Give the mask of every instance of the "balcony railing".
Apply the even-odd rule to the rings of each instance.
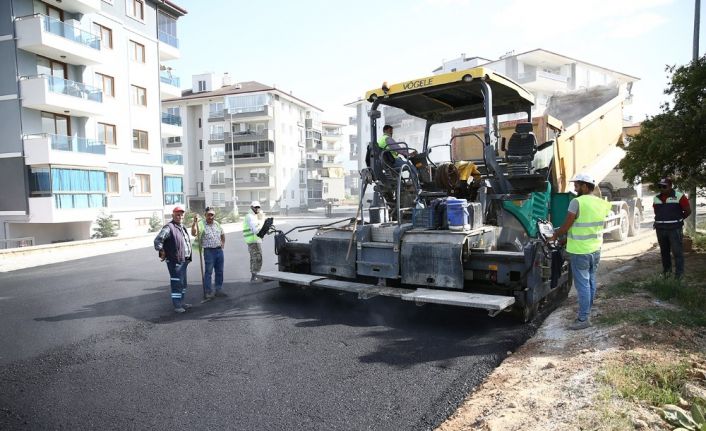
[[[209,140],[212,141],[224,140],[224,132],[220,132],[218,133],[211,133],[209,136]]]
[[[160,73],[160,81],[163,83],[176,87],[180,87],[180,78],[169,75],[171,74],[164,73]]]
[[[259,105],[257,106],[229,108],[224,111],[226,115],[235,115],[247,113],[252,113],[267,112],[269,105]]]
[[[162,118],[161,122],[165,124],[180,126],[182,125],[182,121],[180,116],[163,112],[162,114]]]
[[[158,31],[158,35],[159,41],[163,42],[176,48],[180,47],[179,46],[178,37],[174,36],[162,31]]]
[[[179,154],[170,154],[166,153],[168,154],[163,154],[163,164],[170,165],[183,165],[183,155]]]
[[[42,133],[38,134],[28,135],[27,138],[47,138],[51,141],[51,150],[76,152],[93,154],[106,155],[106,148],[104,142],[96,140],[79,137],[66,136],[47,133]]]
[[[46,79],[48,83],[48,90],[54,93],[63,94],[75,97],[102,103],[102,90],[85,84],[52,76],[45,75],[41,75],[21,77],[24,79],[28,79],[39,78]]]
[[[72,26],[54,18],[38,14],[42,20],[43,27],[45,31],[92,48],[100,51],[100,37],[94,34]],[[20,20],[23,18],[17,18]]]

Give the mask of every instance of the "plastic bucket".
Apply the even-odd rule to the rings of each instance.
[[[459,230],[470,229],[469,220],[469,215],[467,207],[467,201],[464,199],[458,199],[450,197],[447,200],[447,216],[449,228],[451,230]]]

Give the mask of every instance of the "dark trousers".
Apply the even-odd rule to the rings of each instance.
[[[187,285],[187,268],[190,261],[181,262],[181,263],[168,260],[166,261],[170,276],[171,297],[174,307],[179,309],[182,305],[185,294]]]
[[[683,240],[683,232],[681,228],[676,229],[656,229],[657,238],[660,248],[663,271],[666,275],[672,272],[672,264],[671,255],[674,255],[675,267],[675,277],[679,278],[683,275],[684,271]]]
[[[224,253],[222,248],[204,248],[204,261],[205,265],[204,274],[204,289],[208,295],[212,292],[212,274],[215,269],[215,290],[220,291],[223,286]]]

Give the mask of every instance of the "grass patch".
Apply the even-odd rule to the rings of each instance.
[[[658,299],[679,305],[682,309],[674,310],[659,308],[637,309],[620,311],[601,316],[598,322],[608,324],[615,324],[621,322],[627,322],[645,324],[671,324],[706,327],[706,289],[702,286],[684,282],[668,277],[655,276],[642,280],[621,282],[607,287],[602,291],[606,298],[612,298],[631,295],[641,291],[649,292]]]
[[[693,238],[692,241],[692,246],[697,249],[704,250],[706,250],[706,235],[697,232]]]
[[[623,363],[613,363],[607,366],[601,375],[600,380],[615,389],[621,397],[629,400],[645,402],[655,406],[660,406],[666,404],[678,404],[681,388],[688,379],[688,371],[690,367],[687,362],[669,363],[658,363],[653,360],[645,361],[636,356],[628,356]]]

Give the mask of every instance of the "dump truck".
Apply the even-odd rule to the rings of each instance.
[[[584,169],[604,179],[602,161],[612,157],[620,138],[622,116],[618,97],[596,102],[596,109],[568,109],[575,105],[569,97],[542,117],[532,118],[533,95],[513,81],[489,69],[480,67],[393,84],[370,90],[365,97],[371,104],[367,166],[361,170],[362,190],[356,218],[301,229],[317,229],[310,242],[291,241],[288,235],[272,226],[279,270],[259,272],[261,279],[278,281],[282,287],[299,286],[351,292],[362,298],[385,296],[421,304],[432,303],[486,310],[491,317],[507,311],[526,322],[534,316],[542,304],[554,304],[567,296],[571,284],[570,269],[559,244],[550,240],[554,226],[564,222],[571,197],[569,182],[573,174]],[[396,153],[378,145],[378,121],[383,107],[394,107],[425,122],[423,142],[417,154],[412,154],[404,164],[395,163]],[[454,127],[451,142],[429,142],[434,128],[470,120],[479,122],[480,126]],[[621,200],[605,227],[613,231],[635,210]],[[439,161],[440,146],[450,147],[449,160]],[[363,199],[366,187],[373,187],[375,197],[368,203]],[[617,123],[618,136],[606,132],[608,121]],[[504,116],[513,121],[498,122]]]

